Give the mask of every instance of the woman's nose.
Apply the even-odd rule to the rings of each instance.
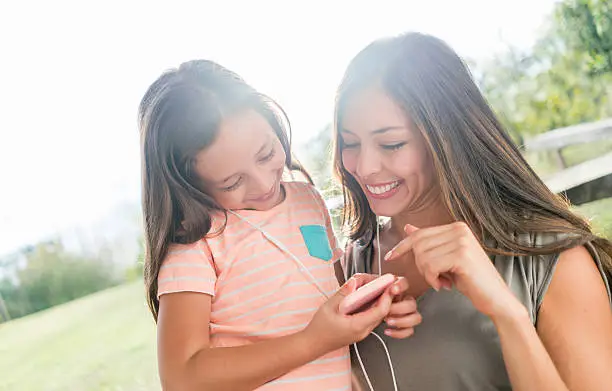
[[[371,176],[380,172],[381,170],[381,163],[380,158],[377,153],[370,148],[362,148],[358,157],[357,166],[356,170],[359,177],[366,179]]]

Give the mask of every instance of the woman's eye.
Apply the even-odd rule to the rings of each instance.
[[[406,142],[400,142],[400,143],[384,145],[381,145],[382,148],[386,150],[393,151],[397,150],[401,148],[406,145]]]

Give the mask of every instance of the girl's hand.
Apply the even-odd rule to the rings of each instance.
[[[385,260],[390,261],[409,251],[413,251],[416,265],[419,271],[433,288],[437,290],[441,288],[450,289],[453,285],[470,300],[477,310],[491,317],[502,314],[511,306],[516,306],[519,302],[498,273],[493,264],[468,226],[461,221],[447,225],[419,229],[410,225],[405,226],[405,231],[409,235],[385,255]]]
[[[369,281],[370,277],[364,274],[357,274],[352,277],[331,297],[321,306],[303,332],[312,343],[324,346],[326,353],[362,340],[376,327],[380,324],[389,313],[393,303],[393,297],[388,288],[369,308],[352,315],[344,315],[339,312],[339,304],[346,296]]]

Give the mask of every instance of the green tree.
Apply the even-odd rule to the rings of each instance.
[[[95,257],[80,256],[67,252],[60,243],[52,241],[39,244],[24,251],[27,262],[25,267],[17,271],[16,280],[7,278],[0,281],[0,293],[3,297],[9,314],[12,318],[16,318],[64,303],[114,285],[122,281],[117,276],[112,263]]]
[[[564,27],[561,31],[572,49],[586,53],[586,62],[589,67],[590,73],[595,75],[612,71],[612,3],[608,0],[565,0],[557,6],[556,15],[560,24]]]
[[[515,141],[521,146],[525,138],[557,128],[593,121],[612,115],[612,102],[610,96],[612,81],[612,74],[600,74],[594,75],[589,73],[586,60],[588,53],[574,49],[568,42],[568,38],[563,34],[563,26],[558,19],[553,18],[545,32],[537,41],[530,50],[520,52],[512,47],[506,52],[493,58],[477,69],[482,90],[506,126]]]

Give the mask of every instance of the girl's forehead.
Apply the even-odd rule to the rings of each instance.
[[[266,152],[271,142],[276,136],[272,128],[265,118],[253,110],[249,110],[229,117],[222,122],[215,140],[206,148],[198,153],[195,160],[195,169],[199,176],[208,181],[215,182],[220,182],[252,165],[256,156]]]

